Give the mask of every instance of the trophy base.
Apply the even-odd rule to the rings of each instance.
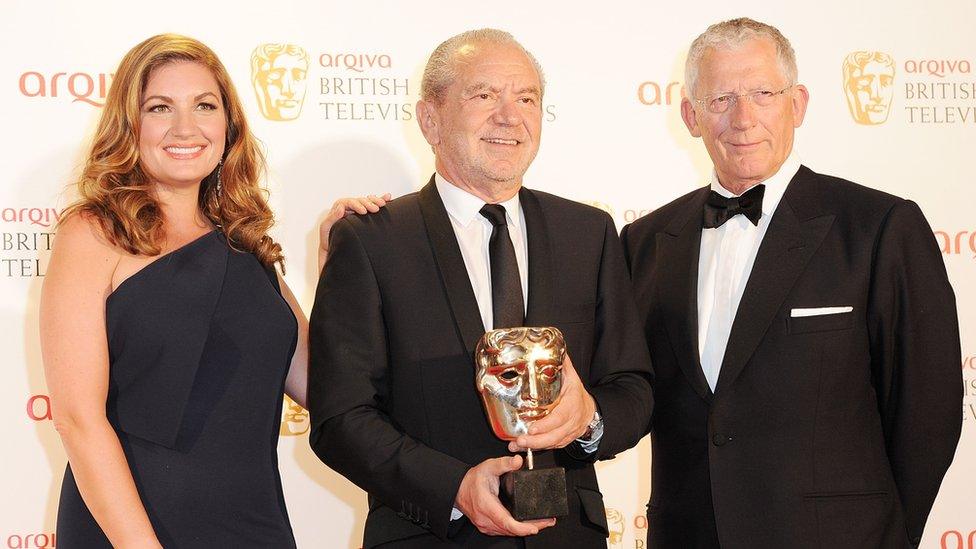
[[[516,520],[521,521],[565,516],[568,515],[568,505],[566,489],[565,470],[560,467],[539,469],[523,469],[504,474],[501,479],[500,499]]]

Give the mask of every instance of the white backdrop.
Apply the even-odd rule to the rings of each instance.
[[[432,173],[433,160],[412,116],[425,57],[442,39],[469,28],[493,26],[509,30],[540,59],[548,77],[542,147],[525,184],[609,209],[619,227],[705,182],[711,166],[701,144],[687,135],[678,113],[684,54],[689,42],[713,21],[746,15],[774,24],[792,41],[812,101],[796,142],[802,160],[817,171],[834,174],[918,201],[936,232],[959,303],[966,385],[964,436],[928,523],[923,548],[974,549],[976,520],[972,497],[976,476],[971,466],[976,456],[976,279],[976,227],[972,215],[972,161],[976,148],[976,44],[971,36],[976,4],[970,0],[918,2],[823,0],[816,7],[755,1],[674,3],[626,1],[537,3],[500,0],[487,4],[448,2],[293,1],[220,3],[174,1],[141,5],[131,2],[8,2],[0,26],[0,106],[7,129],[0,155],[6,175],[0,186],[0,344],[5,365],[0,384],[0,438],[4,443],[0,499],[0,547],[52,547],[57,499],[65,457],[49,417],[37,332],[37,303],[58,210],[67,204],[112,74],[122,54],[144,38],[160,32],[177,32],[201,39],[215,50],[232,73],[255,133],[268,149],[272,203],[279,219],[274,234],[284,246],[289,266],[287,281],[308,311],[314,298],[316,222],[337,197],[389,191],[398,196],[418,188]],[[365,513],[365,494],[321,464],[307,448],[307,423],[299,413],[283,420],[279,455],[287,504],[300,547],[359,547]],[[616,536],[610,546],[642,548],[651,456],[646,438],[637,448],[597,467]],[[292,120],[271,120],[262,114],[251,81],[250,53],[264,43],[294,44],[307,51],[309,62],[301,113]],[[848,109],[842,61],[855,50],[890,54],[895,81],[880,94],[889,114],[882,124],[860,124]]]

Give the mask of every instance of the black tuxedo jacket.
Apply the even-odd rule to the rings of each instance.
[[[648,546],[656,548],[893,548],[917,545],[942,479],[952,458],[961,430],[961,360],[955,300],[932,231],[915,203],[801,168],[788,187],[767,229],[737,311],[714,395],[703,376],[698,352],[697,279],[703,206],[710,188],[697,189],[624,228],[622,237],[656,374],[654,391],[656,405],[652,428],[652,491],[648,511]],[[852,305],[851,313],[792,318],[791,309]]]
[[[419,547],[488,545],[522,546],[521,539],[491,540],[477,532],[467,519],[449,521],[457,490],[467,469],[485,459],[509,455],[505,443],[494,437],[475,386],[474,347],[485,330],[450,219],[432,181],[419,192],[392,201],[377,214],[347,217],[332,228],[329,263],[319,283],[311,316],[310,341],[309,407],[312,421],[310,444],[321,460],[369,493],[370,509],[365,526],[364,547],[390,542]],[[578,447],[537,453],[536,466],[557,465],[566,468],[570,515],[525,542],[527,547],[604,546],[607,533],[604,507],[591,460],[608,458],[635,445],[647,430],[652,410],[650,362],[638,319],[620,243],[611,218],[599,210],[537,191],[521,189],[520,198],[526,221],[529,289],[526,325],[552,325],[563,331],[574,365],[605,419],[605,431],[596,456],[584,456]]]

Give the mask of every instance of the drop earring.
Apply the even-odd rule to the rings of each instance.
[[[222,183],[221,179],[222,171],[222,158],[218,164],[217,170],[216,185],[216,197],[219,201],[221,195],[222,189]]]

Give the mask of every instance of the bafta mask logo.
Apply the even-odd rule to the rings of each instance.
[[[857,51],[849,54],[843,62],[844,88],[850,113],[857,123],[865,125],[876,125],[884,123],[888,117],[892,103],[894,87],[895,64],[893,58],[886,53],[874,51]]]
[[[476,386],[481,396],[495,435],[503,440],[512,440],[528,432],[528,424],[545,417],[558,403],[562,382],[562,365],[566,352],[566,345],[562,334],[558,329],[550,327],[536,328],[525,327],[501,329],[487,332],[479,342],[475,353],[476,367]]]
[[[623,514],[617,510],[609,507],[605,509],[609,532],[608,541],[610,549],[623,548],[623,539],[625,528],[625,522]]]
[[[614,213],[613,208],[608,204],[603,202],[592,200],[585,200],[581,202],[586,204],[604,211],[613,217]]]
[[[285,394],[282,404],[282,411],[279,434],[282,436],[297,436],[302,435],[308,432],[310,428],[310,421],[309,412],[302,407]]]
[[[309,58],[305,50],[298,45],[269,43],[258,46],[253,52],[251,58],[251,81],[256,94],[262,115],[269,120],[287,121],[296,119],[301,112],[304,101],[308,74]]]

